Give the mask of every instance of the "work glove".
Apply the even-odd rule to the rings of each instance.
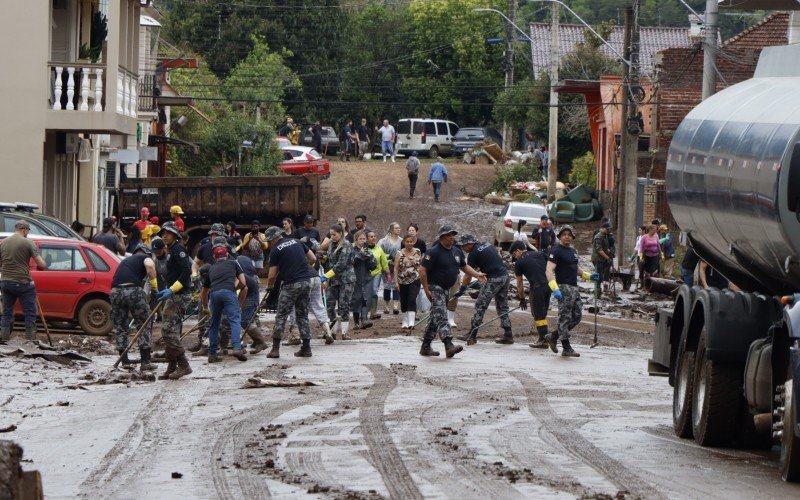
[[[558,289],[552,292],[552,296],[558,300],[559,301],[563,300],[563,295],[560,289]]]
[[[156,299],[158,302],[162,302],[166,301],[171,297],[175,294],[174,293],[171,289],[167,288],[165,289],[160,291],[156,293]]]
[[[528,308],[527,298],[525,296],[517,298],[519,299],[519,306],[521,310],[526,311]]]
[[[599,273],[592,273],[590,276],[590,280],[596,282],[600,280],[600,278]]]
[[[323,275],[321,275],[320,278],[321,283],[326,283],[328,280],[328,278]]]

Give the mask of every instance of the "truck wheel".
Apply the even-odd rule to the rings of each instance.
[[[110,303],[106,300],[97,298],[86,301],[79,310],[77,319],[80,326],[87,335],[106,335],[112,330],[111,309]]]
[[[692,412],[693,380],[695,361],[695,353],[685,350],[686,339],[684,335],[680,341],[679,348],[676,360],[675,373],[675,382],[673,388],[673,426],[675,434],[679,437],[684,438],[692,438]]]
[[[742,369],[737,365],[714,362],[708,359],[706,347],[707,339],[707,328],[704,324],[695,356],[692,402],[692,430],[695,441],[702,446],[717,446],[726,444],[737,434],[739,411],[741,401]]]
[[[793,394],[792,385],[792,371],[790,366],[787,379],[779,396],[781,400],[780,405],[784,408],[783,413],[783,418],[781,422],[783,425],[780,443],[781,445],[780,460],[781,476],[784,481],[793,482],[800,481],[800,436],[795,434],[794,422],[795,418],[793,407],[793,400],[799,395]]]

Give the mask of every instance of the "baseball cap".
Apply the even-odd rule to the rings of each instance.
[[[156,216],[151,217],[151,219],[152,223],[157,225],[159,222],[159,218]]]
[[[224,246],[218,246],[213,249],[213,255],[214,259],[222,259],[227,258],[228,254],[228,249]]]
[[[304,218],[304,222],[314,222],[315,219],[314,218],[312,215],[306,215]]]
[[[605,222],[600,226],[603,228],[610,228],[612,227],[610,223],[609,222]]]

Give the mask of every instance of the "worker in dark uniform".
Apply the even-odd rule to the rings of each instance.
[[[592,274],[581,269],[578,263],[578,254],[576,248],[571,245],[576,235],[571,225],[563,225],[557,231],[558,243],[553,246],[549,254],[546,272],[548,283],[554,297],[559,301],[559,310],[558,331],[546,335],[546,339],[550,348],[554,353],[558,353],[557,341],[560,337],[563,348],[562,357],[578,357],[581,355],[573,350],[569,342],[570,330],[580,323],[582,316],[582,302],[577,284],[577,278],[579,274],[584,280],[598,281],[600,276],[596,273]]]
[[[449,290],[458,280],[460,270],[465,272],[469,276],[476,278],[482,283],[486,283],[486,275],[476,271],[467,264],[464,254],[455,244],[455,238],[458,233],[451,224],[443,224],[437,234],[437,242],[429,248],[422,260],[419,270],[421,283],[426,296],[431,302],[431,309],[420,352],[421,356],[438,356],[439,352],[431,349],[431,343],[437,333],[444,344],[447,358],[451,358],[463,350],[463,346],[453,344],[451,331],[447,316],[447,304],[449,300]]]
[[[210,307],[212,315],[209,330],[208,363],[214,363],[223,360],[218,356],[220,324],[224,313],[228,321],[231,332],[230,336],[233,344],[231,355],[242,361],[246,361],[247,357],[242,349],[241,340],[242,327],[241,322],[241,309],[246,299],[247,293],[247,286],[244,272],[236,260],[228,259],[228,252],[226,246],[218,246],[213,249],[214,264],[210,268],[204,278],[201,299],[203,306]],[[242,290],[237,299],[236,290]]]
[[[299,240],[291,238],[283,238],[280,227],[272,227],[265,233],[265,239],[269,245],[269,270],[267,286],[269,292],[277,278],[280,277],[282,283],[279,295],[273,335],[273,343],[271,351],[267,354],[267,358],[278,358],[281,339],[288,317],[294,308],[302,344],[300,350],[293,354],[298,357],[312,357],[310,345],[311,333],[308,315],[311,269],[308,263],[313,263],[317,260],[315,254]]]
[[[148,298],[143,286],[146,277],[152,291],[158,289],[155,263],[151,255],[151,250],[149,246],[144,244],[139,244],[132,255],[121,261],[113,277],[110,296],[111,313],[117,348],[122,358],[123,365],[131,365],[127,352],[123,353],[128,345],[129,321],[129,316],[133,318],[133,328],[138,331],[145,322],[150,314]],[[141,358],[140,371],[153,371],[156,367],[151,362],[151,325],[147,325],[142,330],[137,340]]]
[[[161,236],[167,247],[169,256],[166,264],[165,275],[165,288],[157,292],[157,300],[165,303],[162,313],[162,338],[165,344],[165,354],[168,364],[167,371],[158,378],[176,380],[192,372],[180,341],[183,319],[183,314],[192,299],[192,286],[191,281],[192,263],[185,248],[179,241],[181,234],[179,230],[173,222],[169,221],[162,226]]]
[[[494,299],[497,313],[501,318],[501,326],[504,332],[504,336],[495,341],[501,344],[514,344],[511,322],[509,317],[508,292],[510,284],[510,275],[500,255],[497,247],[488,243],[480,243],[471,233],[462,236],[459,242],[462,250],[468,253],[467,263],[474,269],[479,270],[487,275],[487,281],[481,287],[475,303],[475,311],[473,315],[467,345],[474,345],[477,341],[477,329],[482,324],[485,313],[492,299]],[[465,275],[458,293],[463,294],[471,280],[470,275]]]
[[[512,242],[509,252],[513,256],[516,282],[517,297],[523,310],[527,308],[528,299],[525,295],[523,284],[523,276],[527,279],[530,291],[530,302],[531,312],[534,318],[534,325],[538,335],[538,341],[528,345],[533,348],[547,348],[548,344],[545,338],[548,332],[547,314],[550,302],[551,291],[547,285],[546,269],[547,265],[547,254],[537,251],[528,251],[523,241]]]

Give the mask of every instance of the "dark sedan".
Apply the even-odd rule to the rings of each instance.
[[[488,127],[469,127],[459,129],[453,138],[453,154],[460,156],[475,146],[478,142],[493,142],[502,148],[503,144],[502,136],[496,129]]]

